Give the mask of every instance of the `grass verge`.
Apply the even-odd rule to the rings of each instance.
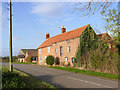
[[[49,88],[57,90],[55,89],[58,89],[53,86],[38,79],[27,74],[22,72],[15,69],[14,68],[13,72],[10,72],[8,67],[6,66],[2,66],[2,85],[3,89],[8,88],[46,88],[51,89]]]
[[[87,75],[101,77],[111,79],[117,80],[120,79],[120,77],[117,77],[119,76],[115,74],[111,74],[102,72],[97,72],[85,70],[82,70],[69,67],[65,67],[53,66],[47,66],[47,68],[51,68],[58,69],[62,70],[67,71],[78,73],[86,74]]]

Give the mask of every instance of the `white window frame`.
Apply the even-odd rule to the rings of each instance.
[[[41,63],[42,59],[40,56],[40,59],[39,57]]]
[[[57,45],[57,42],[55,42],[55,45]]]
[[[47,65],[46,60],[47,56],[44,57],[45,61],[45,65]]]
[[[50,47],[48,47],[48,53],[50,53]]]
[[[71,41],[67,40],[67,44],[68,43]]]
[[[64,47],[60,46],[60,56],[63,56],[63,48]]]
[[[65,57],[65,61],[68,62],[68,57]]]
[[[55,52],[57,55],[57,48],[55,48]]]
[[[41,49],[39,49],[39,54],[41,54]]]
[[[67,52],[71,52],[71,47],[69,45],[67,48]]]

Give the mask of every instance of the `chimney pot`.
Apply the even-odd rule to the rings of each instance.
[[[46,39],[50,38],[50,34],[48,33],[46,33]]]
[[[66,31],[66,29],[63,25],[61,28],[61,33],[65,33]]]

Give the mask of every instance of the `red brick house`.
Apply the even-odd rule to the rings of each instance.
[[[54,58],[59,58],[60,60],[60,65],[63,62],[68,63],[69,61],[71,65],[73,65],[72,60],[76,55],[76,54],[80,40],[80,38],[79,37],[86,28],[88,25],[81,27],[71,31],[66,32],[66,28],[62,27],[61,30],[61,34],[51,37],[50,36],[49,32],[47,35],[46,33],[46,39],[38,48],[38,64],[42,65],[46,65],[46,58],[48,55],[52,55],[56,57]],[[99,34],[98,37],[104,39],[111,39],[111,37],[106,33],[102,34]]]

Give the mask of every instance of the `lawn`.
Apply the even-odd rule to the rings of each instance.
[[[2,66],[2,85],[3,89],[8,88],[46,88],[51,89],[49,88],[54,89],[58,89],[56,88],[55,87],[51,85],[36,78],[27,74],[22,72],[15,69],[14,68],[13,72],[10,72],[8,67],[4,66]]]
[[[112,74],[101,72],[97,72],[86,70],[82,70],[69,67],[65,67],[53,66],[47,66],[47,68],[51,68],[58,69],[62,70],[67,71],[78,73],[85,74],[87,75],[100,77],[112,79],[118,80],[118,75],[114,74]],[[120,80],[120,77],[119,78]]]

